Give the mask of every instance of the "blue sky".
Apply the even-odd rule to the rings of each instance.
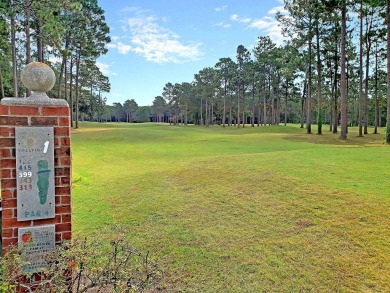
[[[98,59],[98,65],[103,73],[109,76],[112,92],[105,94],[109,105],[115,102],[123,103],[126,99],[135,99],[140,106],[151,105],[155,97],[162,94],[164,85],[169,82],[176,83],[193,81],[195,74],[205,67],[212,67],[218,62],[219,58],[229,57],[235,60],[237,46],[241,44],[250,50],[255,46],[258,36],[269,35],[275,43],[282,44],[282,38],[280,30],[275,19],[275,13],[283,8],[283,0],[130,0],[99,0],[99,4],[105,11],[106,21],[110,28],[111,42],[108,46],[108,53]]]

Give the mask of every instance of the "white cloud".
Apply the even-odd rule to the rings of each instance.
[[[231,15],[230,19],[237,22],[242,23],[247,23],[251,22],[251,18],[241,17],[240,17],[236,14],[232,14],[234,15]]]
[[[279,45],[283,43],[283,42],[286,38],[283,35],[281,29],[277,23],[272,25],[266,30],[269,36],[275,43]]]
[[[282,44],[285,39],[282,34],[281,28],[280,27],[278,21],[270,19],[263,17],[263,18],[255,20],[248,26],[250,28],[257,29],[263,32],[270,37],[272,41],[279,45]]]
[[[147,14],[151,12],[150,10],[132,6],[133,7],[127,7],[123,8],[120,12],[120,14],[133,13],[139,15],[143,14]]]
[[[282,44],[285,39],[282,34],[281,29],[278,22],[275,18],[269,15],[274,15],[278,12],[283,14],[287,14],[287,12],[284,8],[284,6],[276,6],[268,11],[268,15],[258,19],[253,19],[246,17],[241,17],[237,14],[230,15],[230,20],[240,23],[247,24],[247,29],[256,29],[269,36],[272,40],[274,42],[279,45]],[[283,3],[283,0],[278,2]]]
[[[275,7],[271,9],[266,13],[271,14],[275,14],[279,12],[282,14],[286,14],[287,12],[287,10],[285,10],[284,6],[278,6],[276,7]]]
[[[117,49],[120,54],[124,54],[125,55],[132,50],[132,46],[130,45],[126,45],[121,42],[122,41],[116,41],[118,42],[110,43],[106,46],[109,48],[112,48]]]
[[[134,17],[127,18],[123,20],[123,31],[128,32],[128,36],[121,38],[123,42],[116,40],[108,46],[117,49],[120,54],[126,54],[133,52],[144,57],[149,61],[160,63],[168,62],[181,63],[188,61],[198,60],[203,53],[201,52],[200,48],[202,44],[191,42],[185,44],[180,40],[180,36],[167,28],[158,23],[165,23],[169,20],[165,18],[159,18],[151,14],[145,15],[146,11],[144,10],[137,10],[134,8],[129,8],[126,10],[135,13]],[[125,38],[129,40],[128,45],[123,41]]]
[[[249,26],[250,28],[254,28],[262,30],[268,28],[273,25],[275,25],[275,21],[273,20],[271,21],[267,19],[257,19],[259,20],[254,20]]]
[[[216,12],[220,12],[226,10],[228,6],[226,5],[222,5],[224,6],[217,7],[214,9]]]
[[[231,26],[231,24],[227,24],[223,22],[218,22],[220,23],[216,23],[215,25],[223,28],[230,28]]]
[[[96,65],[105,76],[117,76],[118,74],[114,72],[111,71],[110,68],[111,65],[100,62],[96,62]]]

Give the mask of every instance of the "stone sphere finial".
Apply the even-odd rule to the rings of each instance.
[[[43,63],[39,62],[31,62],[22,70],[21,75],[21,81],[28,89],[32,91],[30,98],[49,98],[46,94],[55,84],[55,75],[53,70],[47,65]]]

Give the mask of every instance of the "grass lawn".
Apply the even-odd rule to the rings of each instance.
[[[72,132],[73,154],[73,227],[75,234],[85,236],[114,224],[120,224],[127,229],[129,238],[134,245],[144,251],[150,250],[164,272],[163,288],[171,292],[390,292],[390,163],[390,146],[384,145],[383,128],[378,136],[371,134],[359,139],[357,129],[350,129],[348,141],[340,141],[337,134],[308,135],[296,125],[236,128],[185,126],[171,126],[163,124],[110,124],[82,123],[81,128]]]

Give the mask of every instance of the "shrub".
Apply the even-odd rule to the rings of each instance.
[[[0,292],[8,293],[9,292],[13,292],[16,290],[16,286],[18,277],[22,275],[22,268],[25,264],[21,257],[21,252],[19,248],[13,247],[8,251],[4,257],[0,257]]]
[[[162,274],[157,265],[151,258],[149,252],[144,253],[140,252],[126,241],[124,232],[102,239],[102,233],[97,237],[92,237],[79,240],[75,240],[71,243],[64,243],[56,248],[54,252],[50,253],[47,258],[48,266],[43,272],[33,275],[25,275],[22,270],[24,264],[21,255],[21,251],[14,248],[10,249],[0,262],[0,292],[14,292],[16,287],[22,287],[28,292],[86,292],[94,290],[109,292],[142,292],[148,290],[158,289]]]

